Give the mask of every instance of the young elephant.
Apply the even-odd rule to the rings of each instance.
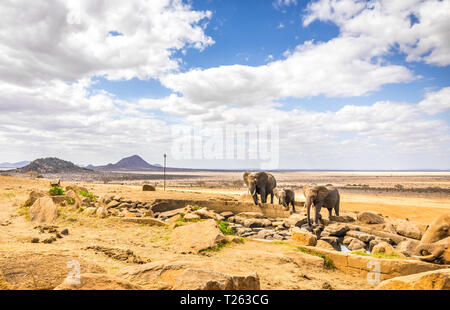
[[[279,204],[284,206],[285,207],[289,210],[289,205],[292,205],[292,212],[296,214],[295,207],[295,194],[293,190],[289,189],[280,189],[275,191],[275,194],[279,201]]]
[[[311,205],[314,205],[315,211],[315,225],[318,225],[318,221],[320,217],[320,212],[322,207],[327,208],[329,212],[329,216],[333,215],[332,214],[332,209],[334,209],[337,216],[339,216],[339,211],[340,197],[339,193],[337,189],[329,189],[325,186],[309,185],[303,185],[303,193],[305,197],[305,206],[307,209],[307,219],[308,225],[311,225],[310,218],[310,209]]]

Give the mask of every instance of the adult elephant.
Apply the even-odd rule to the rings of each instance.
[[[318,225],[318,221],[320,217],[320,212],[322,207],[327,208],[329,212],[329,216],[333,215],[332,214],[332,210],[334,209],[337,216],[339,216],[339,212],[340,196],[338,190],[316,185],[303,185],[303,193],[305,197],[305,206],[307,209],[307,221],[308,225],[311,225],[310,218],[310,209],[311,205],[314,205],[315,211],[315,225]]]
[[[423,261],[430,262],[446,264],[450,264],[450,214],[444,214],[436,218],[433,222],[428,228],[415,250],[418,255],[413,257],[414,258],[419,259]]]
[[[276,180],[274,176],[270,173],[262,172],[251,173],[247,171],[243,174],[244,181],[247,186],[250,193],[253,198],[255,205],[258,205],[258,194],[260,195],[262,203],[266,203],[268,194],[272,195],[271,196],[271,204],[273,204],[274,192],[276,185]]]

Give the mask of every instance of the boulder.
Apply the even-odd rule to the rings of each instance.
[[[260,230],[256,235],[255,238],[265,239],[274,235],[275,231],[273,230],[264,229]]]
[[[34,203],[29,210],[29,217],[31,222],[36,223],[54,223],[58,217],[58,213],[56,205],[50,197],[45,196],[37,199]]]
[[[331,245],[334,250],[340,250],[340,246],[339,241],[337,237],[329,236],[326,237],[322,237],[319,239],[325,242],[326,242]]]
[[[242,212],[236,215],[243,218],[253,219],[254,218],[259,219],[263,219],[264,217],[265,216],[261,213],[257,212]]]
[[[202,218],[203,219],[212,219],[216,220],[220,219],[218,218],[216,213],[205,208],[204,208],[194,211],[194,214],[196,214]]]
[[[401,253],[407,257],[410,257],[415,255],[416,254],[415,251],[416,247],[419,245],[419,241],[408,240],[400,242],[397,246],[396,249],[397,252]]]
[[[210,289],[249,290],[260,290],[260,281],[257,273],[248,273],[228,271],[226,273],[216,270],[218,266],[208,266],[208,263],[191,261],[177,261],[173,262],[165,261],[159,261],[146,264],[139,266],[132,266],[126,267],[119,271],[116,276],[151,289],[204,290]]]
[[[198,222],[191,224],[178,227],[173,230],[171,237],[171,243],[176,246],[178,251],[184,253],[197,253],[201,251],[215,246],[225,241],[225,238],[214,219],[209,219],[209,220]]]
[[[85,215],[86,215],[90,216],[95,214],[96,212],[96,208],[94,207],[89,207],[85,209],[82,213]]]
[[[376,238],[376,236],[367,233],[356,231],[348,231],[346,235],[360,240],[367,243]]]
[[[156,188],[154,186],[146,184],[144,184],[142,188],[143,191],[156,191]]]
[[[283,225],[287,228],[289,228],[293,226],[301,227],[303,225],[307,223],[307,217],[303,215],[297,214],[292,214],[289,218],[285,219]]]
[[[316,247],[317,247],[329,250],[335,250],[333,246],[329,243],[323,240],[317,240]]]
[[[396,254],[400,256],[404,256],[396,251],[389,243],[381,241],[382,242],[380,242],[374,246],[371,253],[379,253],[392,254]]]
[[[328,233],[331,236],[336,236],[340,237],[343,236],[350,230],[348,226],[344,224],[332,224],[325,227],[324,232]]]
[[[98,208],[97,208],[96,212],[96,216],[100,218],[104,218],[108,216],[108,212],[106,208],[102,206]]]
[[[291,230],[292,236],[292,240],[296,241],[302,245],[313,246],[317,244],[317,236],[308,231],[304,229],[296,227],[293,227]]]
[[[354,239],[357,239],[355,238],[350,236],[346,236],[346,238],[345,236],[342,243],[345,245],[346,245],[350,244]]]
[[[348,249],[352,251],[361,250],[365,249],[366,245],[364,242],[358,239],[354,238],[348,245]]]
[[[384,223],[383,230],[385,231],[393,234],[397,234],[397,232],[394,225],[391,223],[386,223],[385,225]]]
[[[232,216],[233,216],[233,213],[229,211],[224,211],[226,212],[221,212],[220,215],[222,216],[226,219],[227,219]]]
[[[264,227],[271,226],[271,221],[267,219],[262,219],[252,218],[248,218],[250,219],[245,219],[242,224],[243,224],[243,226],[251,228],[260,227]]]
[[[419,227],[420,224],[408,221],[402,220],[397,220],[394,224],[394,226],[396,231],[399,235],[414,239],[419,240],[422,238],[422,233]]]
[[[109,203],[108,202],[106,207],[109,209],[110,208],[114,208],[118,207],[121,203],[119,201],[115,200],[111,200]]]
[[[144,289],[141,286],[133,284],[128,281],[105,274],[85,273],[81,274],[79,279],[75,279],[67,278],[53,290],[140,290]]]
[[[366,224],[380,224],[384,223],[384,221],[383,217],[373,212],[367,211],[357,214],[359,215],[357,217],[358,221],[359,221]]]
[[[29,195],[29,198],[26,200],[24,205],[27,206],[31,206],[40,198],[45,196],[49,196],[50,195],[46,192],[42,191],[31,191]]]
[[[78,194],[72,190],[68,190],[70,191],[67,191],[66,196],[68,198],[71,200],[73,200],[73,204],[69,204],[69,206],[73,209],[77,209],[82,206],[82,202]]]
[[[437,270],[425,272],[404,276],[394,278],[381,282],[375,289],[382,290],[450,290],[450,269],[440,269]]]
[[[329,219],[331,221],[339,222],[344,223],[354,222],[355,220],[352,216],[346,215],[342,216],[330,216]]]
[[[200,216],[196,214],[192,213],[188,213],[184,216],[184,220],[187,221],[196,221],[200,220]]]

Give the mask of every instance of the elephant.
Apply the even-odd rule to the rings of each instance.
[[[255,205],[258,205],[258,193],[261,197],[261,202],[266,203],[268,194],[272,195],[271,196],[271,204],[273,204],[274,192],[276,185],[276,180],[274,176],[270,173],[262,172],[251,173],[247,171],[243,174],[244,181],[247,186],[250,193],[253,198]]]
[[[289,204],[293,205],[292,206],[292,213],[296,213],[295,208],[295,194],[293,190],[289,189],[275,189],[275,195],[278,199],[279,200],[279,204],[282,205],[289,210]]]
[[[422,261],[438,263],[450,264],[450,214],[443,214],[434,220],[422,237],[421,241],[415,250],[417,256],[413,257]]]
[[[329,216],[332,216],[332,211],[334,208],[336,216],[339,216],[340,195],[337,189],[330,189],[324,186],[312,185],[303,185],[303,193],[305,197],[305,206],[307,209],[307,222],[311,227],[310,216],[310,208],[313,203],[315,210],[315,225],[318,225],[318,221],[321,217],[320,212],[322,207],[327,208],[329,212]]]

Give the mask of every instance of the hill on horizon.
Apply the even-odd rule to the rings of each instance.
[[[83,168],[77,166],[71,162],[63,160],[53,157],[49,157],[47,158],[43,158],[37,159],[33,161],[27,165],[21,168],[17,168],[16,171],[21,173],[25,173],[31,171],[35,171],[41,174],[48,173],[83,173],[93,171],[89,169]]]
[[[134,155],[132,156],[123,158],[114,164],[110,163],[106,165],[102,166],[90,166],[88,167],[95,170],[104,171],[124,170],[127,171],[160,171],[162,167],[155,166],[150,164],[143,159],[138,155]]]

